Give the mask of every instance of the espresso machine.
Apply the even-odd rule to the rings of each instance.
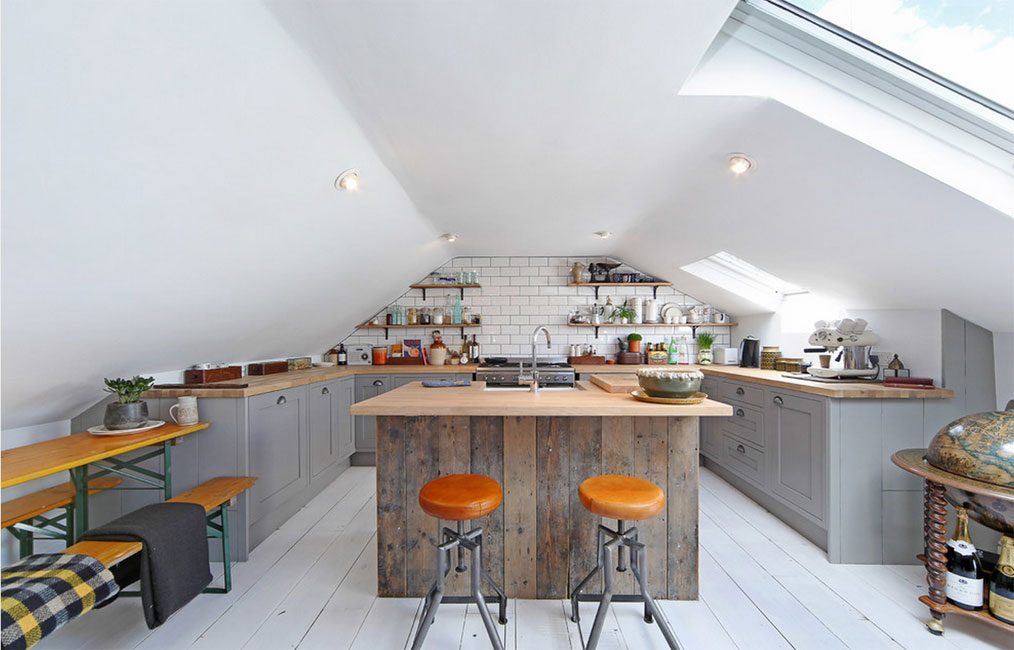
[[[872,330],[868,329],[868,323],[863,319],[850,319],[846,318],[839,321],[816,321],[814,332],[809,336],[808,343],[813,347],[804,349],[805,352],[837,352],[834,361],[843,365],[839,368],[824,368],[810,367],[808,371],[810,375],[823,379],[854,380],[859,379],[873,380],[877,378],[880,370],[878,357],[871,354],[872,346],[878,342],[879,338]]]

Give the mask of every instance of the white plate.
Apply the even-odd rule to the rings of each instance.
[[[94,435],[107,436],[129,435],[154,429],[165,424],[165,421],[159,420],[148,420],[145,426],[137,428],[124,430],[109,430],[103,425],[88,428],[88,432]]]

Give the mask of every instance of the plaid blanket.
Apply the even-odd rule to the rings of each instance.
[[[3,650],[23,650],[29,648],[67,622],[87,612],[115,595],[119,589],[110,571],[94,558],[86,555],[56,553],[31,555],[2,570],[2,588],[0,592],[2,603],[2,632],[0,638]]]

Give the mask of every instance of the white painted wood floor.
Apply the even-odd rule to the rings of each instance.
[[[152,650],[165,648],[226,649],[401,649],[408,646],[420,608],[420,599],[376,599],[375,484],[373,468],[350,468],[252,553],[249,562],[234,565],[234,590],[228,595],[203,594],[154,632],[146,629],[137,599],[124,599],[71,623],[36,647],[46,650],[75,648]],[[701,600],[694,602],[659,601],[685,650],[796,648],[984,649],[1014,647],[1012,636],[954,617],[947,619],[944,637],[931,636],[923,626],[928,612],[915,598],[925,592],[923,569],[913,566],[830,565],[821,551],[725,482],[703,469],[701,497]],[[510,601],[506,647],[521,650],[580,649],[580,631],[568,619],[565,601]],[[490,648],[479,615],[473,606],[443,605],[425,645],[433,649]],[[665,647],[657,628],[642,623],[639,604],[615,604],[599,648],[637,650]],[[591,626],[594,604],[584,605],[582,626]]]

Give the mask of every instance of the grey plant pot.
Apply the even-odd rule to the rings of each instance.
[[[148,407],[145,401],[123,404],[115,402],[107,404],[104,419],[104,425],[109,430],[122,430],[142,427],[148,422]]]

